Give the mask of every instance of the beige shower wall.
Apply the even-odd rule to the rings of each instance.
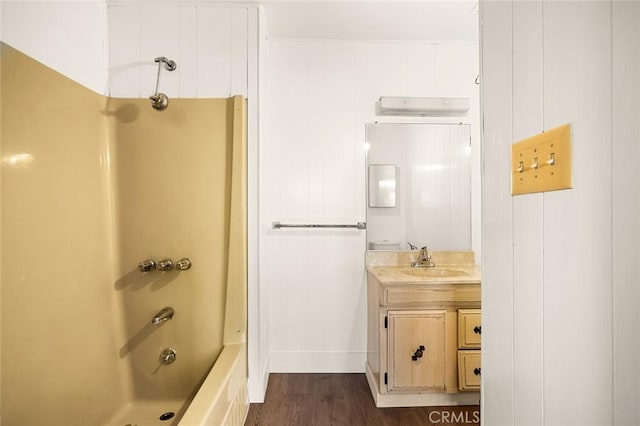
[[[236,181],[245,186],[245,108],[243,99],[172,99],[166,112],[155,112],[146,99],[112,99],[96,94],[3,44],[0,135],[2,160],[0,211],[1,223],[1,411],[3,425],[101,424],[127,401],[157,398],[184,398],[195,390],[223,347],[227,263],[242,280],[233,299],[244,301],[233,314],[233,330],[244,340],[246,325],[246,193],[243,187],[239,202],[232,185],[234,149],[243,162],[235,170]],[[166,257],[176,260],[187,256],[193,263],[191,270],[142,273],[137,270],[137,263],[148,258],[159,260]],[[165,306],[174,307],[174,318],[159,326],[150,324],[152,316]],[[179,355],[171,366],[161,366],[158,357],[164,347],[173,347]],[[242,130],[242,144],[234,146],[234,128]],[[231,221],[242,228],[230,236]],[[231,198],[242,208],[232,211]]]
[[[114,349],[116,344],[115,303],[110,236],[112,231],[109,198],[107,124],[104,118],[104,97],[94,93],[36,62],[6,45],[2,45],[1,139],[2,143],[1,206],[1,252],[2,425],[31,425],[62,424],[65,419],[72,419],[69,424],[94,424],[122,403],[118,362]]]
[[[132,375],[132,398],[180,397],[192,392],[209,369],[222,348],[229,237],[233,135],[234,99],[172,99],[167,110],[160,112],[153,110],[147,99],[111,99],[107,109],[113,143],[111,155],[115,180],[114,195],[117,222],[116,231],[116,290],[119,295],[119,310],[124,328],[124,342],[118,349],[119,357],[130,364]],[[184,257],[190,258],[193,267],[186,271],[177,271],[140,273],[136,266],[142,260],[171,258],[174,262]],[[173,365],[160,367],[158,357],[164,347],[174,347],[179,359]],[[165,306],[173,307],[175,314],[173,319],[159,326],[150,323],[152,317]]]

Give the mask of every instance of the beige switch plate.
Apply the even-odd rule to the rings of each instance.
[[[541,192],[572,188],[572,162],[571,129],[570,124],[566,124],[513,144],[511,152],[512,162],[512,195]]]

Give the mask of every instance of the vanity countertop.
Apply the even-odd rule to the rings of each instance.
[[[428,268],[410,266],[417,256],[416,251],[401,251],[397,252],[368,252],[366,256],[367,271],[373,275],[381,284],[481,284],[481,269],[479,265],[474,264],[474,255],[472,251],[437,251],[429,252],[436,267]]]
[[[438,265],[433,268],[412,268],[409,266],[368,266],[367,269],[381,284],[404,284],[408,283],[425,284],[479,284],[481,281],[481,271],[479,265],[465,265],[454,264],[450,265]],[[423,272],[426,274],[432,271],[434,276],[419,276]],[[452,276],[445,276],[450,270],[456,275]],[[441,270],[444,276],[440,275]]]

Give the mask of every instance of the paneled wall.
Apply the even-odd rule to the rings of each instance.
[[[108,6],[109,58],[109,95],[116,97],[147,97],[155,91],[158,66],[153,59],[162,55],[177,62],[177,69],[172,72],[161,70],[159,90],[170,97],[191,98],[223,98],[233,95],[248,95],[249,70],[248,65],[249,51],[256,55],[257,37],[250,37],[257,31],[258,7],[216,5],[211,3],[193,4],[182,6],[175,3],[156,5],[148,3],[135,4],[112,4]]]
[[[472,125],[472,136],[477,130],[477,86],[474,82],[478,72],[477,43],[452,43],[370,42],[274,39],[269,42],[269,61],[265,74],[266,91],[260,157],[261,194],[260,199],[261,251],[262,261],[261,278],[268,289],[270,356],[271,372],[363,371],[366,354],[366,279],[364,265],[365,233],[357,230],[271,230],[271,221],[297,223],[354,223],[365,220],[365,124],[376,120],[393,122],[400,119],[376,117],[374,103],[381,96],[466,96],[471,98],[472,109],[467,119]]]
[[[612,157],[613,237],[613,253],[612,257],[613,275],[613,424],[617,426],[640,423],[640,364],[637,359],[640,349],[637,338],[630,337],[640,335],[640,292],[638,288],[638,260],[640,256],[640,176],[637,167],[640,157],[640,84],[637,71],[640,67],[640,48],[638,44],[640,37],[640,4],[633,2],[613,1],[611,10],[613,26],[612,31],[612,137],[613,153]]]
[[[12,46],[61,73],[99,93],[117,97],[148,97],[155,89],[157,66],[153,61],[155,57],[165,56],[176,61],[179,67],[172,73],[163,70],[159,89],[171,97],[225,98],[237,94],[247,95],[250,76],[249,66],[251,54],[257,56],[257,33],[258,7],[207,2],[182,4],[178,1],[155,4],[148,2],[106,2],[84,1],[2,1],[2,41]]]
[[[1,3],[2,41],[44,64],[100,94],[106,93],[107,83],[107,57],[106,53],[107,35],[106,31],[107,23],[106,8],[104,2],[92,1],[32,1],[8,0]]]
[[[640,160],[640,118],[638,114],[640,89],[638,81],[640,3],[631,2],[557,2],[553,1],[509,2],[487,1],[482,4],[482,69],[484,129],[483,144],[483,332],[483,424],[546,425],[627,425],[640,423],[638,407],[640,370],[637,363],[639,326],[637,310],[639,295],[635,266],[640,255],[640,177],[635,166]],[[574,189],[511,197],[509,148],[512,142],[568,122],[572,124],[574,159]]]

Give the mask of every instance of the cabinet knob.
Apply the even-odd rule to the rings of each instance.
[[[481,334],[481,326],[475,326],[473,330],[475,334]]]
[[[415,361],[422,357],[425,349],[425,347],[424,345],[420,345],[412,356],[412,360]]]
[[[481,368],[475,368],[473,371],[474,375],[479,376],[481,375]]]

